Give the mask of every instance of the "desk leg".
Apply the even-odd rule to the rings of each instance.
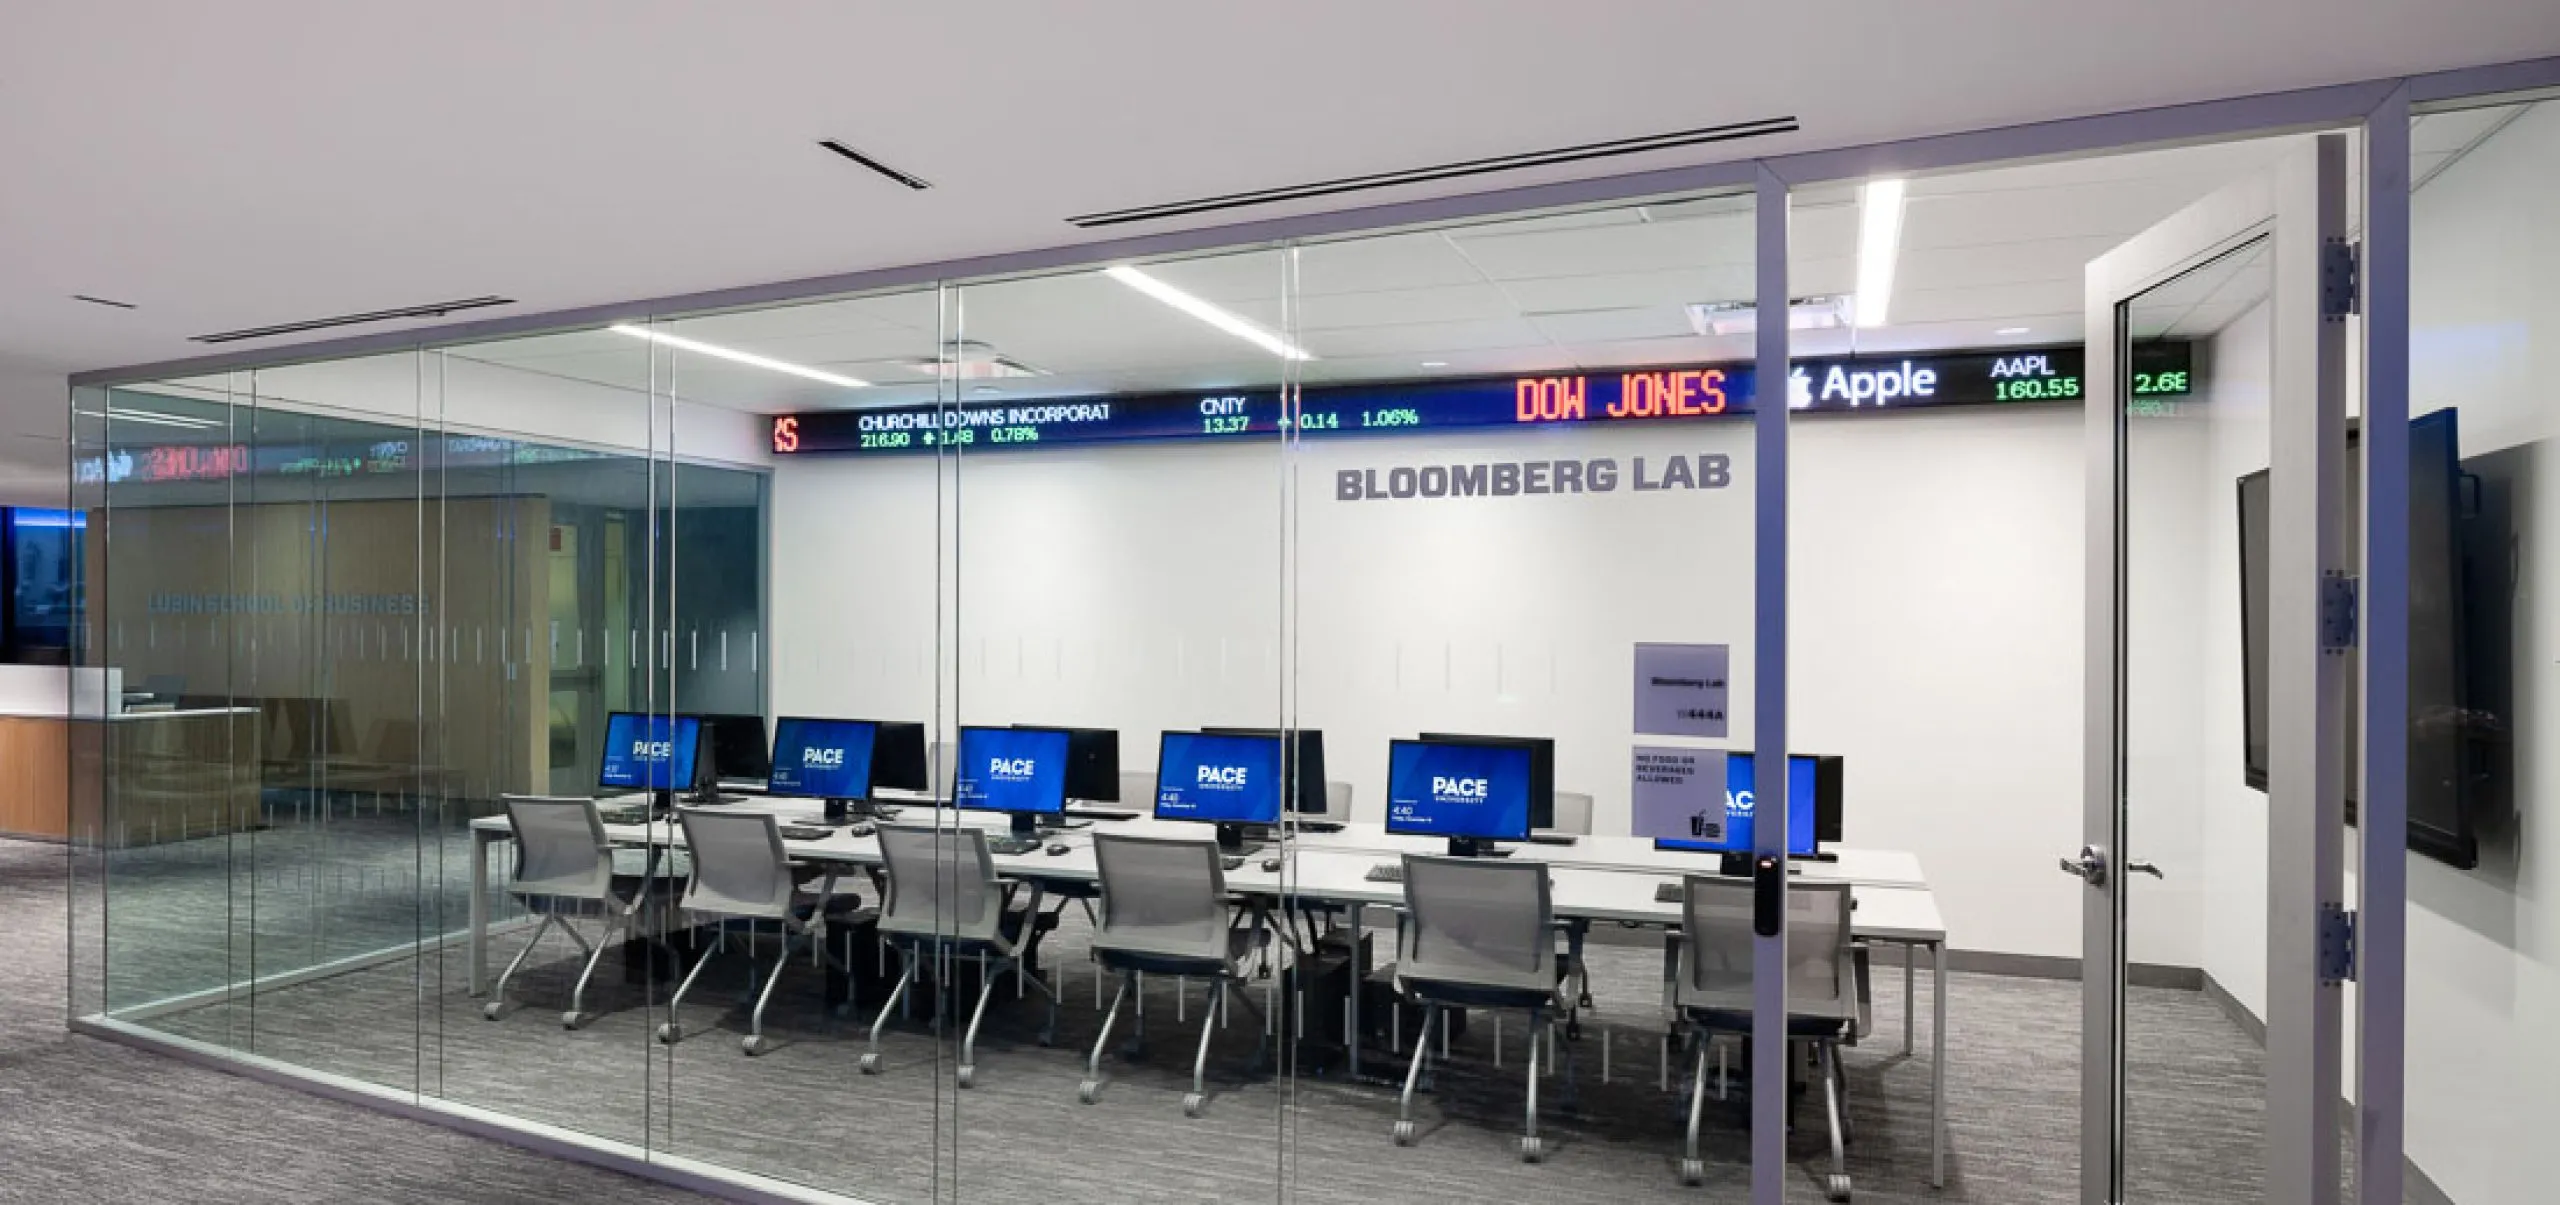
[[[1362,1044],[1361,1001],[1365,991],[1365,975],[1360,968],[1358,956],[1362,944],[1364,904],[1353,902],[1347,906],[1347,922],[1351,954],[1350,967],[1350,989],[1348,1005],[1347,1062],[1351,1081],[1356,1083],[1361,1075],[1360,1058]]]
[[[475,826],[472,831],[471,885],[468,906],[467,965],[468,994],[475,998],[487,994],[487,933],[489,924],[488,887],[488,864],[490,849],[499,834]]]
[[[1905,1018],[1903,1052],[1906,1056],[1914,1051],[1914,1017],[1916,1009],[1914,969],[1916,961],[1916,947],[1911,943],[1903,943],[1905,980],[1903,987],[1903,995]]]
[[[1948,965],[1947,948],[1943,938],[1933,946],[1933,1011],[1932,1187],[1943,1189],[1945,1182],[1944,1166],[1946,1065],[1945,1060],[1947,1017]]]

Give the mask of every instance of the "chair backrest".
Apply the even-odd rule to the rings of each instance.
[[[1155,800],[1157,784],[1157,774],[1153,769],[1142,771],[1122,771],[1118,776],[1119,789],[1118,802],[1123,808],[1152,811]]]
[[[1507,860],[1406,854],[1402,860],[1408,917],[1398,975],[1411,980],[1493,988],[1551,991],[1556,986],[1554,920],[1546,865],[1531,859]]]
[[[1680,1007],[1746,1011],[1753,1007],[1753,885],[1744,879],[1698,875],[1685,879],[1682,960],[1676,980]],[[1850,886],[1844,883],[1790,884],[1787,896],[1788,1007],[1791,1015],[1840,1016],[1855,1004],[1851,957]]]
[[[770,813],[714,808],[679,807],[678,814],[691,864],[691,875],[681,905],[685,910],[720,916],[780,919],[787,918],[794,902],[794,881],[775,817]]]
[[[1094,948],[1224,962],[1228,951],[1224,874],[1220,851],[1214,839],[1167,838],[1098,833],[1093,837],[1102,891],[1101,927],[1093,939]]]
[[[889,880],[878,926],[882,932],[912,936],[936,936],[966,941],[990,941],[998,935],[1002,920],[1002,892],[983,829],[909,824],[884,824],[877,831]]]
[[[605,901],[612,900],[612,853],[594,801],[580,797],[501,795],[501,801],[508,816],[516,848],[516,870],[509,892],[520,897],[540,896]]]
[[[1592,830],[1593,796],[1588,792],[1553,791],[1553,811],[1551,831],[1581,836],[1591,835]]]
[[[1354,800],[1353,784],[1347,781],[1329,780],[1326,784],[1326,819],[1335,822],[1346,822],[1350,820],[1350,813]]]

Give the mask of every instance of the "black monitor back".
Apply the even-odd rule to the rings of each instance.
[[[708,755],[709,765],[697,774],[707,781],[730,780],[766,781],[771,777],[770,746],[762,715],[734,714],[714,714],[701,717],[704,730],[701,740],[701,752]]]
[[[921,722],[875,721],[872,778],[873,787],[922,793],[932,790],[925,725]]]
[[[1295,767],[1296,783],[1293,794],[1283,802],[1289,811],[1300,815],[1322,816],[1328,811],[1327,781],[1322,730],[1300,729],[1285,731],[1272,728],[1238,727],[1209,727],[1201,730],[1207,733],[1285,738],[1288,763]]]
[[[1069,733],[1069,757],[1065,793],[1069,799],[1102,802],[1116,802],[1119,798],[1119,734],[1115,729],[1076,728],[1047,725],[1017,724],[1018,728],[1054,728]]]
[[[1530,823],[1532,830],[1554,828],[1555,743],[1552,738],[1523,737],[1424,732],[1419,734],[1419,739],[1427,741],[1445,740],[1489,744],[1516,745],[1531,750],[1531,780]]]
[[[1843,839],[1845,800],[1845,758],[1835,755],[1814,755],[1816,791],[1815,812],[1816,840],[1825,844],[1839,844]]]

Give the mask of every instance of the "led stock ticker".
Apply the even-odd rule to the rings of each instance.
[[[1139,441],[1232,439],[1294,430],[1308,437],[1712,419],[1752,413],[1757,394],[1753,367],[1729,364],[1305,388],[1296,416],[1285,415],[1278,390],[1242,389],[1029,401],[909,405],[776,416],[771,425],[775,453],[884,453],[1029,448]],[[1806,359],[1795,362],[1790,374],[1791,407],[1798,411],[1851,413],[1943,407],[2079,401],[2086,395],[2081,346],[2067,345],[1990,351]],[[2189,395],[2193,386],[2190,347],[2184,343],[2148,343],[2132,349],[2132,394],[2154,406]]]

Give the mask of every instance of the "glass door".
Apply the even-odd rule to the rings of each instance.
[[[2345,238],[2346,136],[2306,137],[2263,171],[2207,196],[2090,262],[2086,276],[2089,477],[2085,773],[2082,847],[2060,860],[2084,885],[2082,1202],[2091,1205],[2170,1199],[2144,1190],[2146,1169],[2207,1156],[2195,1143],[2226,1142],[2232,1200],[2304,1203],[2339,1199],[2341,967],[2324,958],[2343,921],[2343,829],[2349,757],[2344,739],[2353,582],[2347,575],[2344,368],[2353,256]],[[2226,908],[2225,929],[2265,950],[2249,959],[2231,1011],[2263,1018],[2265,1110],[2203,1136],[2147,1103],[2174,1095],[2187,1107],[2211,1088],[2145,1079],[2144,1040],[2156,972],[2145,962],[2136,918],[2148,909]],[[2250,776],[2265,792],[2262,815],[2223,816],[2183,842],[2155,818],[2179,806],[2174,724],[2214,723],[2223,705],[2242,708]],[[2164,338],[2194,338],[2203,323],[2229,361],[2207,365],[2224,380],[2263,382],[2247,402],[2220,392],[2208,405],[2262,409],[2255,462],[2231,490],[2219,466],[2228,434],[2162,421],[2179,417],[2148,348]],[[2167,530],[2155,501],[2207,489],[2209,528],[2233,534],[2242,596],[2239,620],[2181,592],[2216,572],[2193,532]],[[2231,643],[2250,666],[2243,698],[2169,707]]]

